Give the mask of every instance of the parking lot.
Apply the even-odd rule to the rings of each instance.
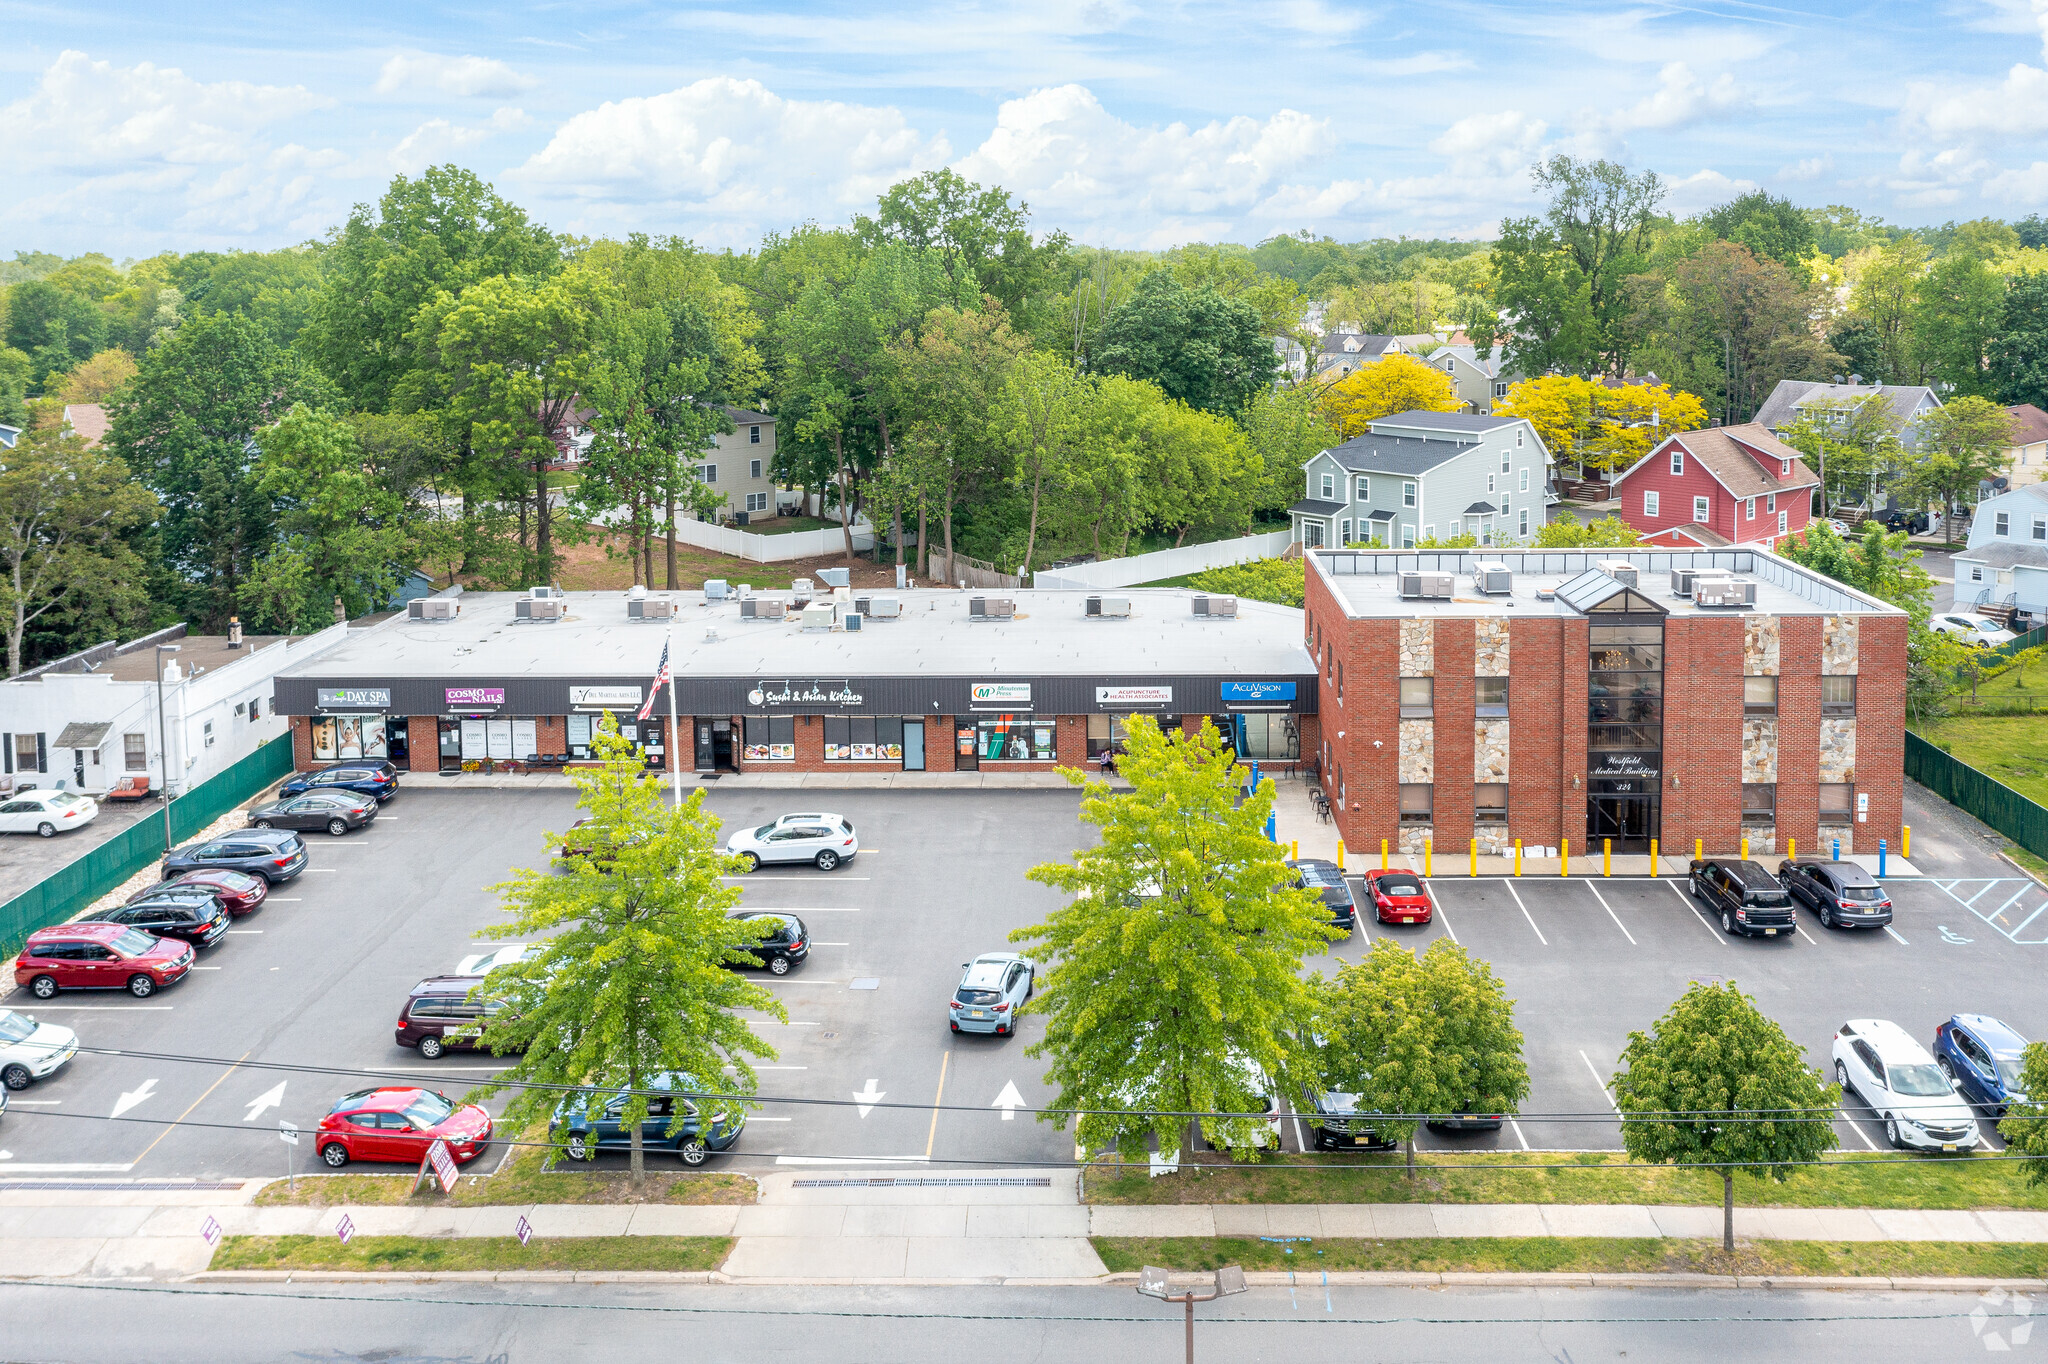
[[[402,791],[366,834],[309,837],[311,867],[203,954],[188,980],[145,1001],[118,994],[67,994],[44,1004],[15,989],[4,1005],[74,1027],[85,1045],[123,1053],[82,1055],[56,1077],[16,1094],[0,1132],[0,1175],[203,1178],[283,1173],[280,1117],[310,1131],[338,1095],[401,1074],[456,1095],[505,1065],[487,1054],[453,1052],[432,1063],[391,1040],[400,1004],[417,980],[452,969],[498,912],[488,888],[515,865],[546,865],[544,832],[572,822],[573,792]],[[1043,916],[1057,900],[1023,873],[1093,837],[1076,819],[1078,797],[1066,792],[841,791],[824,801],[859,826],[862,854],[835,872],[776,867],[739,879],[745,907],[794,912],[808,924],[814,951],[786,977],[753,974],[788,1007],[789,1025],[763,1025],[779,1056],[761,1068],[762,1095],[834,1102],[769,1105],[752,1120],[727,1168],[935,1161],[1017,1163],[1068,1159],[1072,1137],[1005,1106],[1048,1102],[1040,1065],[1022,1054],[1044,1023],[1028,1015],[1017,1038],[949,1034],[944,1006],[964,960],[1007,947],[1007,932]],[[1333,955],[1355,961],[1382,935],[1419,949],[1446,935],[1495,966],[1516,1001],[1534,1087],[1521,1119],[1497,1133],[1422,1134],[1425,1148],[1607,1150],[1620,1144],[1604,1085],[1631,1030],[1649,1027],[1692,980],[1736,980],[1825,1068],[1834,1027],[1849,1016],[1890,1017],[1924,1040],[1952,1012],[1986,1012],[2040,1037],[2039,955],[2048,947],[2048,893],[1973,847],[1927,848],[1933,877],[1891,880],[1897,915],[1891,930],[1823,931],[1806,915],[1789,938],[1727,938],[1670,879],[1433,877],[1429,886],[1439,912],[1430,926],[1362,925]],[[764,821],[810,799],[786,792],[712,787],[706,800],[730,827]],[[1877,1148],[1883,1137],[1851,1098],[1839,1126],[1844,1149]],[[1298,1150],[1300,1128],[1286,1122],[1285,1145]],[[297,1148],[298,1169],[313,1161],[310,1141]]]

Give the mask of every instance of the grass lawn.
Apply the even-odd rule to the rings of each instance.
[[[1320,1158],[1288,1157],[1256,1166],[1184,1165],[1180,1173],[1152,1179],[1141,1165],[1125,1176],[1091,1168],[1084,1183],[1090,1204],[1406,1203],[1515,1203],[1720,1205],[1723,1190],[1717,1173],[1671,1167],[1627,1168],[1620,1153],[1546,1154],[1472,1152],[1418,1155],[1416,1178],[1404,1178],[1400,1155],[1361,1156],[1339,1168]],[[1738,1176],[1735,1187],[1737,1206],[1858,1207],[1905,1209],[2048,1208],[2048,1185],[2028,1185],[2016,1162],[1948,1158],[1884,1159],[1847,1154],[1796,1172],[1785,1182]],[[1483,1168],[1541,1164],[1554,1168]]]
[[[2048,804],[2048,725],[2034,717],[1972,717],[1959,715],[1931,723],[1917,730],[1921,737],[1942,747],[1956,758],[2040,803]]]
[[[819,530],[839,531],[843,528],[838,520],[801,515],[790,515],[766,521],[754,522],[741,529],[749,533],[769,536]]]
[[[2003,850],[2006,855],[2038,879],[2048,880],[2048,861],[2015,844],[2008,844]]]
[[[335,1236],[226,1237],[208,1266],[215,1270],[318,1270],[483,1271],[516,1270],[706,1271],[718,1268],[731,1250],[732,1238],[631,1236],[535,1238],[524,1248],[516,1238],[454,1237],[441,1238],[356,1236],[345,1247]]]
[[[496,1175],[466,1175],[459,1178],[452,1194],[444,1195],[434,1180],[423,1181],[419,1194],[411,1195],[414,1173],[374,1174],[300,1174],[295,1192],[284,1181],[267,1186],[256,1196],[255,1205],[316,1207],[409,1204],[416,1206],[497,1206],[542,1203],[582,1204],[635,1202],[694,1205],[749,1205],[757,1200],[754,1181],[737,1173],[680,1173],[673,1158],[648,1157],[645,1186],[636,1196],[625,1173],[577,1168],[547,1169],[553,1148],[527,1145],[520,1147]],[[537,1127],[527,1134],[526,1141],[542,1140],[545,1130]]]
[[[2048,1275],[2048,1245],[1917,1242],[1739,1242],[1732,1256],[1721,1252],[1719,1241],[1666,1239],[1508,1238],[1297,1241],[1291,1246],[1250,1238],[1097,1238],[1092,1243],[1110,1272],[1132,1272],[1148,1264],[1198,1271],[1235,1263],[1248,1270],[1463,1272],[1696,1273],[1758,1275],[2039,1278]]]

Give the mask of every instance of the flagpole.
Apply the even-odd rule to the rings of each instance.
[[[668,685],[670,720],[670,760],[673,782],[675,807],[679,813],[682,802],[681,769],[682,748],[677,717],[677,703],[675,683],[675,661],[673,655],[674,615],[672,610],[667,620],[668,638],[665,645],[665,655],[668,660]]]

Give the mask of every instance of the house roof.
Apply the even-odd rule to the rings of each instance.
[[[1901,422],[1910,420],[1921,404],[1931,396],[1939,406],[1939,398],[1925,386],[1838,384],[1786,379],[1780,381],[1755,415],[1753,422],[1774,429],[1796,420],[1803,409],[1811,407],[1841,407],[1873,394],[1884,394]]]
[[[63,419],[67,429],[84,440],[89,445],[97,445],[107,432],[110,421],[103,405],[95,403],[65,405],[63,409]]]
[[[1614,479],[1616,485],[1664,454],[1674,442],[1679,445],[1732,495],[1739,499],[1793,491],[1818,485],[1820,480],[1803,461],[1799,452],[1770,433],[1760,422],[1728,427],[1719,427],[1675,433]],[[1766,469],[1764,461],[1791,460],[1791,473],[1782,478]]]
[[[1287,510],[1292,514],[1319,516],[1331,516],[1343,511],[1348,504],[1341,502],[1312,499],[1304,499],[1291,505]]]
[[[1377,509],[1368,513],[1366,519],[1372,521],[1391,521],[1396,519],[1396,513],[1386,509]]]
[[[1364,358],[1381,356],[1397,338],[1391,335],[1365,334],[1337,331],[1324,333],[1319,349],[1322,354],[1334,356],[1353,355]],[[1352,341],[1358,343],[1355,350],[1347,348]]]
[[[1378,473],[1419,475],[1465,452],[1470,447],[1463,442],[1419,437],[1382,435],[1371,430],[1324,452],[1348,470]]]
[[[1445,357],[1454,357],[1490,377],[1499,377],[1501,362],[1498,353],[1484,360],[1477,357],[1477,347],[1471,345],[1453,344],[1438,347],[1425,359],[1434,363]]]
[[[1371,425],[1375,428],[1383,426],[1404,430],[1415,429],[1467,435],[1476,437],[1502,427],[1513,425],[1524,419],[1519,417],[1465,412],[1435,412],[1413,410],[1376,419]]]
[[[729,417],[737,425],[774,424],[777,419],[772,415],[734,407],[729,405],[726,410]]]
[[[2048,441],[2048,413],[2033,404],[2018,404],[2004,409],[2014,421],[2013,445],[2028,445]]]
[[[1483,501],[1479,501],[1468,506],[1463,514],[1467,515],[1476,514],[1495,514],[1499,510],[1493,504]]]
[[[1644,544],[1667,543],[1675,547],[1684,547],[1688,544],[1711,548],[1724,548],[1734,544],[1732,540],[1706,526],[1688,522],[1645,536]]]
[[[1973,563],[1998,569],[2018,567],[2048,568],[2048,546],[1991,543],[1974,549],[1957,550],[1952,556],[1955,561]]]

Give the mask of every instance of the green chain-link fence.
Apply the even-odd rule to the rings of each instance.
[[[11,954],[27,934],[41,927],[61,922],[162,856],[165,836],[163,814],[158,811],[56,871],[23,893],[0,905],[0,954]],[[170,803],[171,838],[174,844],[190,837],[236,805],[269,787],[292,770],[292,740],[287,733]]]
[[[2038,856],[2048,857],[2048,809],[1975,768],[1962,762],[1910,731],[1905,736],[1905,774]]]

